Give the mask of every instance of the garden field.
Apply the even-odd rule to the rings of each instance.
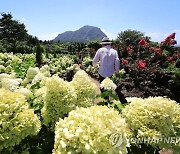
[[[110,78],[106,78],[100,84],[98,81],[98,67],[94,68],[92,65],[92,60],[97,49],[101,47],[97,40],[88,43],[76,42],[63,42],[41,41],[36,38],[29,35],[25,29],[25,25],[13,20],[11,14],[2,14],[0,21],[0,153],[5,154],[101,154],[180,154],[180,47],[175,46],[175,33],[170,34],[160,43],[151,41],[149,37],[140,32],[131,30],[127,30],[118,34],[117,40],[112,40],[112,47],[117,50],[120,60],[120,72]],[[100,93],[100,88],[104,88],[104,92]]]
[[[178,73],[174,64],[169,64],[174,69],[159,70],[150,64],[146,65],[133,64],[125,59],[122,60],[121,69],[118,75],[114,76],[110,79],[106,79],[99,85],[107,90],[101,94],[97,94],[97,88],[90,78],[97,79],[97,68],[92,68],[92,58],[88,56],[84,58],[80,65],[77,64],[77,56],[73,55],[57,54],[55,58],[51,53],[48,58],[43,55],[43,64],[37,68],[35,54],[30,54],[0,53],[0,120],[1,133],[0,136],[0,149],[1,153],[65,153],[146,153],[156,153],[163,148],[173,149],[175,154],[179,152],[180,112],[179,97],[175,95],[178,90],[168,87],[168,83],[178,87],[177,81]],[[95,103],[99,96],[101,101],[97,104]],[[142,138],[140,143],[138,138]]]

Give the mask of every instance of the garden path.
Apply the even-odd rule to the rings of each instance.
[[[100,94],[101,93],[100,89],[100,85],[99,81],[98,81],[93,78],[89,76],[92,82],[96,84],[97,88],[96,92],[97,90],[97,94]]]

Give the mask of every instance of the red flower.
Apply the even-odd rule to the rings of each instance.
[[[139,60],[138,63],[138,68],[143,69],[146,67],[146,62],[145,62],[141,60]]]
[[[172,39],[175,39],[175,34],[177,33],[173,33],[168,36],[168,37]]]
[[[165,40],[161,42],[162,44],[169,45],[169,44],[173,45],[177,43],[174,39],[175,39],[175,34],[177,33],[173,33],[169,35]]]
[[[154,51],[155,51],[155,48],[154,47],[150,47],[149,50]]]
[[[171,38],[169,36],[163,41],[165,42],[169,42]]]
[[[148,45],[148,44],[144,38],[143,38],[137,43],[140,45],[144,46]]]
[[[124,59],[123,58],[122,63],[123,65],[128,64],[128,60]]]
[[[156,48],[155,52],[158,54],[162,54],[162,52],[161,48]]]
[[[170,44],[173,45],[178,43],[176,41],[172,39],[171,41],[170,39]]]
[[[168,61],[173,61],[173,57],[169,56],[167,58]]]
[[[130,45],[131,46],[127,47],[128,54],[131,55],[134,49],[134,46]]]

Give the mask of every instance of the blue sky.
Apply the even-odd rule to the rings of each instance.
[[[160,42],[166,37],[173,32],[176,32],[176,39],[180,45],[180,10],[179,12],[180,0],[110,0],[112,1],[106,0],[0,0],[0,12],[11,13],[14,19],[19,21],[25,24],[29,34],[36,36],[40,39],[45,40],[50,40],[57,36],[60,33],[70,30],[76,30],[85,25],[96,26],[100,28],[112,39],[116,38],[120,32],[128,29],[141,31],[146,35],[151,37],[152,41],[156,41]]]

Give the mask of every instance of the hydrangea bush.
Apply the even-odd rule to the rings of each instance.
[[[15,73],[9,74],[4,73],[0,74],[0,87],[5,89],[8,90],[14,91],[18,89],[22,81],[22,79],[20,78],[16,78],[16,74]]]
[[[94,104],[94,101],[96,97],[96,91],[97,87],[96,87],[95,83],[93,83],[86,72],[82,70],[78,70],[74,76],[73,81],[72,79],[71,84],[74,88],[77,95],[77,101],[76,105],[80,107],[86,107],[90,106]]]
[[[37,67],[30,67],[27,71],[26,78],[23,80],[22,85],[25,86],[30,86],[36,84],[37,82],[41,82],[44,78],[52,76],[51,75],[49,70],[49,66],[47,65],[42,66],[40,69]]]
[[[63,117],[68,114],[71,110],[75,108],[76,98],[76,94],[73,87],[71,86],[69,82],[65,81],[57,76],[53,76],[53,77],[47,79],[45,83],[46,88],[44,87],[45,91],[46,90],[44,98],[44,106],[42,110],[42,114],[44,123],[46,126],[50,126],[53,130],[56,121],[58,121],[59,117]]]
[[[106,106],[90,106],[92,107],[85,108],[81,107],[74,110],[69,113],[69,116],[59,120],[56,125],[55,132],[55,142],[53,152],[53,154],[67,153],[71,154],[76,153],[82,154],[89,153],[112,153],[112,154],[116,153],[127,154],[126,148],[127,144],[126,135],[126,131],[127,129],[125,121],[118,112],[113,109]],[[115,148],[111,143],[109,139],[111,135],[117,132],[122,135],[122,143],[118,145],[120,146]]]
[[[111,79],[107,77],[108,78],[106,78],[101,82],[100,87],[106,90],[115,90],[117,88],[116,83],[115,85]]]
[[[39,68],[38,67],[32,68],[34,67],[30,67],[27,71],[26,77],[29,79],[33,79],[39,72]]]
[[[131,103],[124,108],[126,109],[123,109],[122,113],[129,127],[132,131],[134,135],[134,137],[141,138],[147,138],[151,139],[151,141],[154,139],[162,139],[168,137],[179,137],[180,135],[180,105],[175,102],[175,101],[168,98],[162,97],[151,97],[143,99],[141,98],[131,97],[133,98],[127,98],[127,100]],[[149,144],[153,146],[165,147],[178,146],[175,144],[165,143],[164,140],[160,140],[157,142],[150,142]]]
[[[33,109],[29,109],[29,105],[26,101],[24,96],[17,92],[12,92],[4,89],[0,89],[0,139],[0,151],[4,149],[4,148],[8,148],[10,149],[14,146],[18,144],[26,137],[30,135],[35,135],[39,132],[41,125],[41,124],[38,118],[34,113]]]

